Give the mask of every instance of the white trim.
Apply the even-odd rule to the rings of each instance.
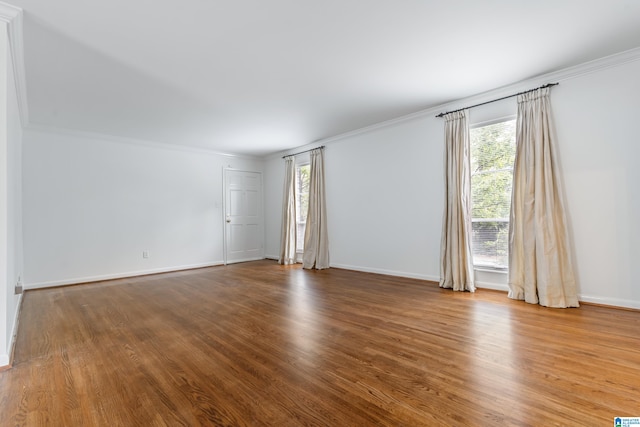
[[[222,216],[223,242],[223,265],[228,265],[228,255],[227,246],[228,236],[227,223],[227,203],[228,205],[227,196],[227,170],[232,168],[230,168],[223,166],[222,169]]]
[[[508,269],[503,269],[493,268],[486,266],[474,266],[474,271],[476,272],[491,273],[495,273],[505,275],[509,274],[508,273]]]
[[[427,275],[400,271],[365,267],[342,264],[337,264],[331,263],[330,267],[336,268],[364,272],[384,275],[417,279],[435,282],[439,282],[440,278],[437,276]]]
[[[231,262],[227,262],[226,266],[227,265],[230,265],[247,262],[264,260],[266,258],[262,257],[253,257],[255,258],[251,258],[233,261]]]
[[[489,101],[523,91],[528,90],[547,83],[564,81],[579,77],[602,70],[626,64],[632,62],[640,60],[640,47],[625,51],[598,59],[560,70],[544,74],[505,86],[494,89],[433,108],[424,111],[423,114],[428,114],[434,111],[458,109],[468,107],[475,104]]]
[[[7,347],[8,352],[6,365],[11,365],[11,355],[13,354],[17,336],[18,329],[19,317],[21,311],[23,298],[23,293],[18,295],[18,301],[16,305],[16,310],[14,314],[13,323]],[[0,361],[0,366],[4,366],[1,359]]]
[[[274,260],[277,261],[279,260],[279,256],[269,255],[265,255],[265,258],[264,259]]]
[[[142,146],[152,148],[160,148],[168,150],[189,152],[194,153],[212,155],[233,158],[242,158],[252,160],[261,160],[259,156],[242,155],[218,152],[210,149],[174,144],[117,136],[95,132],[83,131],[37,124],[30,124],[24,128],[27,131],[48,134],[55,134],[61,136],[82,139],[93,139],[108,142]]]
[[[564,81],[610,68],[615,67],[640,60],[640,47],[636,47],[625,51],[620,52],[570,67],[556,71],[550,72],[537,77],[538,80],[559,81]]]
[[[475,129],[500,123],[517,120],[517,113],[509,115],[479,122],[470,123],[469,129]]]
[[[476,288],[481,289],[488,289],[502,291],[508,292],[509,290],[508,285],[494,283],[482,281],[475,281]]]
[[[308,153],[303,154],[298,156],[295,156],[294,163],[296,168],[299,168],[305,166],[310,165],[310,156],[305,155]]]
[[[11,334],[9,335],[9,339],[6,350],[9,352],[5,354],[0,354],[0,368],[4,367],[9,366],[11,361],[10,357],[13,352],[16,341],[17,330],[19,318],[19,314],[21,310],[22,298],[23,294],[19,294],[18,302],[16,305],[16,310],[14,314],[13,323],[11,330]]]
[[[26,87],[26,75],[24,62],[23,33],[23,9],[0,1],[0,21],[7,23],[7,27],[9,46],[13,67],[19,113],[22,126],[28,125],[29,121],[27,92]]]
[[[0,2],[0,21],[10,23],[19,16],[23,13],[21,8],[4,2]]]
[[[25,284],[23,289],[28,290],[52,287],[87,283],[126,278],[163,273],[208,267],[219,266],[224,265],[223,261],[217,261],[213,262],[186,265],[160,268],[134,271],[124,273],[120,273],[92,276],[65,279],[61,280],[33,283],[31,284]]]
[[[579,295],[577,299],[581,302],[597,304],[611,307],[616,308],[616,307],[621,308],[640,309],[640,301],[636,300],[629,300],[617,298],[601,297],[595,297],[591,296]]]
[[[430,281],[438,283],[440,278],[437,276],[418,274],[382,269],[356,266],[341,264],[334,264],[332,263],[330,267],[348,270],[392,276],[410,278]],[[597,304],[614,308],[621,308],[640,309],[640,301],[603,297],[596,297],[579,295],[577,299],[581,302]],[[508,285],[494,283],[481,281],[475,281],[476,289],[488,289],[507,292],[509,291]]]
[[[294,153],[298,151],[315,148],[344,139],[395,125],[400,123],[433,115],[446,111],[458,109],[512,95],[521,91],[528,90],[547,83],[564,81],[610,68],[640,60],[640,47],[632,49],[587,62],[560,70],[544,74],[484,92],[447,103],[435,106],[403,116],[388,120],[333,136],[315,141],[308,144],[265,156],[265,158],[287,155],[287,153]]]
[[[640,301],[622,299],[618,298],[600,297],[587,296],[583,295],[578,295],[578,299],[580,303],[591,303],[613,308],[621,308],[636,309],[640,310]],[[508,294],[509,290],[508,285],[499,284],[487,282],[475,282],[477,289],[489,289],[507,292]]]

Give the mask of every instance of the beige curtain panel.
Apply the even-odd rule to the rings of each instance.
[[[295,172],[295,164],[293,156],[285,158],[285,175],[283,197],[281,236],[279,263],[284,265],[295,264],[296,260],[296,241],[297,237],[296,216]]]
[[[518,110],[516,136],[516,151],[509,235],[509,297],[550,307],[578,307],[577,289],[572,262],[563,203],[557,180],[556,156],[552,134],[552,122],[548,88],[543,88],[518,96]]]
[[[308,269],[324,269],[329,268],[329,250],[325,190],[324,167],[324,153],[323,149],[316,149],[311,151],[310,162],[309,202],[307,220],[304,239],[303,262],[303,268]]]
[[[445,203],[441,244],[441,254],[440,287],[453,289],[455,291],[475,291],[474,276],[471,246],[471,216],[470,167],[470,140],[467,110],[447,113],[444,117],[446,121],[445,126]]]

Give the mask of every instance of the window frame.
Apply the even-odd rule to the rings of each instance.
[[[510,114],[508,115],[472,123],[469,126],[469,130],[480,128],[510,121],[515,121],[517,126],[517,114]],[[475,264],[473,253],[472,254],[472,261],[474,270],[483,272],[508,274],[508,265],[503,267],[501,266],[482,264]],[[471,164],[471,148],[469,151],[469,161]],[[470,169],[470,186],[471,182],[472,173]],[[474,223],[474,219],[471,213],[471,222]],[[506,222],[510,224],[510,215]],[[486,218],[478,218],[481,220],[489,220]],[[490,172],[493,173],[498,172],[498,170]],[[505,171],[505,169],[501,169],[500,171]],[[470,144],[471,142],[471,134],[470,136]],[[513,172],[513,166],[511,170]],[[471,187],[471,192],[473,191]]]
[[[296,181],[297,181],[298,169],[305,166],[310,166],[310,155],[306,154],[296,157],[295,162],[295,171]],[[297,211],[298,207],[301,205],[300,200],[300,195],[297,190],[297,182],[296,183],[296,229],[297,231],[300,223],[298,220],[299,214]],[[303,247],[298,247],[297,242],[296,243],[296,252],[300,257],[303,253]],[[304,223],[306,229],[306,219]]]

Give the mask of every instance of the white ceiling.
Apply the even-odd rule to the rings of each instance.
[[[30,123],[239,154],[262,155],[294,147],[591,60],[640,46],[640,1],[634,0],[277,0],[120,0],[98,1],[74,0],[7,0],[11,4],[23,8],[26,79]]]

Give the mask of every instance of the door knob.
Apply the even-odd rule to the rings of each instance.
[[[227,223],[230,223],[231,221],[231,219],[229,215],[227,215],[226,220]]]

